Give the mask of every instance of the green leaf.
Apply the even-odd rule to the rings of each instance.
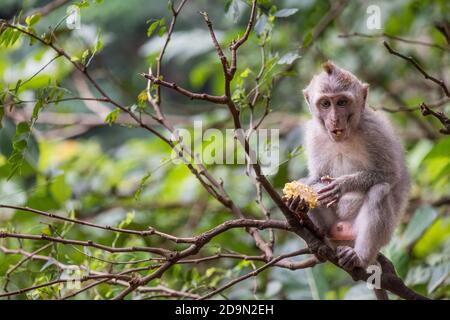
[[[226,11],[228,17],[231,18],[234,23],[238,23],[237,22],[241,14],[238,2],[238,0],[233,0],[228,4],[227,2],[225,7]]]
[[[224,9],[225,13],[226,13],[228,12],[233,1],[234,0],[228,0],[225,2]]]
[[[273,15],[278,18],[283,18],[288,17],[296,13],[300,9],[294,8],[290,8],[288,9],[282,9],[278,11]]]
[[[149,39],[152,35],[154,31],[155,31],[159,24],[159,21],[155,21],[153,22],[149,25],[149,26],[147,30],[147,36]]]
[[[450,148],[450,137],[445,137],[447,138],[440,139],[438,142],[431,150],[424,159],[424,161],[430,160],[431,159],[444,157],[445,158],[449,158],[450,156],[449,152]]]
[[[41,17],[41,13],[39,12],[31,16],[26,17],[25,21],[28,26],[30,27],[34,25],[40,21]]]
[[[148,99],[147,93],[146,90],[144,90],[140,92],[137,98],[138,105],[141,105],[146,103]]]
[[[22,81],[20,78],[17,82],[13,91],[17,94],[18,91],[22,83]]]
[[[46,271],[44,270],[51,266],[56,264],[56,261],[52,258],[51,258],[41,267],[40,272]]]
[[[166,26],[162,26],[158,31],[158,35],[159,37],[163,37],[167,29]]]
[[[18,140],[13,142],[13,149],[21,152],[27,147],[27,140]]]
[[[124,220],[121,221],[118,225],[119,228],[123,228],[131,224],[133,221],[135,217],[135,214],[133,210],[132,212],[128,212]]]
[[[144,187],[147,181],[151,176],[152,175],[151,172],[149,172],[142,178],[138,188],[135,193],[134,196],[135,200],[138,200],[140,197],[142,193]]]
[[[311,31],[307,33],[303,40],[302,46],[305,48],[309,46],[312,42],[313,38],[313,35]]]
[[[9,45],[12,46],[14,45],[19,38],[21,34],[21,32],[17,30],[13,30]]]
[[[313,299],[318,300],[324,300],[326,292],[330,289],[329,286],[324,269],[324,265],[320,266],[317,266],[317,268],[308,268],[306,271],[308,283],[311,293]]]
[[[30,127],[28,123],[26,122],[20,122],[16,127],[16,135],[20,135],[21,134],[30,132]]]
[[[417,266],[412,268],[408,271],[407,276],[404,282],[408,285],[413,286],[426,283],[429,281],[431,274],[431,268],[425,268],[422,266]]]
[[[63,90],[59,90],[57,96],[56,96],[54,105],[57,106],[61,100],[64,96],[65,95],[65,91]]]
[[[2,33],[0,40],[0,44],[4,46],[4,47],[8,47],[9,45],[10,40],[12,36],[13,30],[14,29],[8,28]]]
[[[254,28],[256,34],[259,35],[264,31],[266,24],[267,26],[268,19],[267,15],[263,14],[262,14],[257,21]]]
[[[243,78],[247,78],[251,72],[252,71],[248,68],[245,69],[245,70],[241,72],[240,77]]]
[[[7,180],[14,176],[20,169],[22,165],[24,157],[24,152],[27,146],[27,142],[28,136],[23,135],[30,132],[30,125],[26,122],[20,122],[16,127],[16,131],[15,135],[13,139],[13,150],[10,157],[8,159],[8,163],[11,167],[10,171],[8,175]]]
[[[103,46],[102,39],[101,41],[100,35],[98,35],[96,45],[94,49],[95,52],[98,52],[102,50]]]
[[[450,169],[450,153],[447,151],[450,150],[450,138],[447,137],[439,140],[438,142],[423,159],[422,164],[425,164],[427,169],[425,173],[428,179],[433,182],[436,183],[439,179],[448,177],[448,173]]]
[[[293,52],[289,52],[284,55],[278,60],[278,64],[285,64],[289,65],[293,63],[293,62],[301,57],[302,56],[298,55],[294,50]]]
[[[120,109],[118,108],[116,108],[106,116],[105,121],[107,123],[110,125],[114,124],[116,121],[120,112]]]
[[[422,206],[417,209],[413,217],[409,223],[402,237],[402,241],[401,243],[403,247],[408,247],[421,237],[424,232],[433,222],[436,219],[437,215],[436,211],[430,206]]]
[[[208,268],[206,271],[205,276],[208,278],[212,276],[217,270],[215,267],[211,267],[213,268]]]
[[[90,51],[91,50],[87,49],[82,53],[81,60],[82,64],[85,64],[86,60],[86,59],[88,56],[90,52]]]
[[[436,290],[449,276],[450,274],[450,263],[446,262],[448,263],[444,263],[432,268],[432,271],[430,280],[427,287],[428,294],[430,294]]]
[[[40,112],[43,107],[43,101],[39,99],[36,103],[34,109],[33,107],[32,117],[32,121],[36,121]]]
[[[77,3],[75,3],[76,6],[81,9],[84,8],[90,7],[89,6],[89,2],[85,0],[84,0],[82,1],[81,1]]]
[[[413,249],[413,253],[415,257],[422,258],[439,249],[443,245],[450,235],[450,217],[445,218],[447,219],[437,218],[436,220],[426,231],[424,235],[416,242]]]

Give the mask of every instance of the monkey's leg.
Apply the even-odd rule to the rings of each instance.
[[[331,226],[335,224],[337,220],[337,217],[335,213],[331,208],[321,207],[317,207],[308,211],[308,216],[318,230],[320,234],[326,236],[328,233]],[[315,253],[316,258],[321,262],[323,262],[327,260],[326,256],[320,250]]]
[[[320,233],[324,235],[328,234],[329,229],[334,225],[337,220],[337,218],[335,214],[331,208],[319,207],[317,207],[313,209],[309,209],[308,216],[310,219],[319,230]]]
[[[395,223],[395,214],[393,211],[390,196],[389,197],[390,187],[388,183],[381,183],[371,187],[367,193],[363,204],[357,216],[354,224],[356,236],[355,244],[354,248],[346,246],[338,247],[337,252],[339,263],[346,269],[350,270],[356,267],[361,267],[365,268],[374,261],[381,247],[388,242],[393,230]]]

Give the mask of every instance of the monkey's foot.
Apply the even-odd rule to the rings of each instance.
[[[361,260],[353,248],[348,246],[339,246],[336,251],[339,265],[346,270],[351,271],[355,268],[357,267],[361,267],[362,266],[362,262]]]
[[[326,248],[325,246],[320,246],[314,254],[314,255],[319,262],[321,263],[327,261]]]

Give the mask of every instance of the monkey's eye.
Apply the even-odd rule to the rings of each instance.
[[[341,107],[343,107],[347,105],[348,101],[347,99],[340,99],[337,101],[337,105]]]
[[[320,103],[321,107],[325,108],[329,108],[331,104],[330,105],[330,101],[326,100],[322,100]]]

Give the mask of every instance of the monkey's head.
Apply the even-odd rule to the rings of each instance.
[[[320,74],[315,75],[309,84],[303,91],[307,103],[312,114],[320,123],[331,139],[337,142],[342,141],[350,137],[350,133],[358,127],[362,112],[364,111],[368,90],[368,84],[363,83],[355,76],[351,73],[345,70],[340,68],[333,63],[329,61],[322,65],[323,70]]]

